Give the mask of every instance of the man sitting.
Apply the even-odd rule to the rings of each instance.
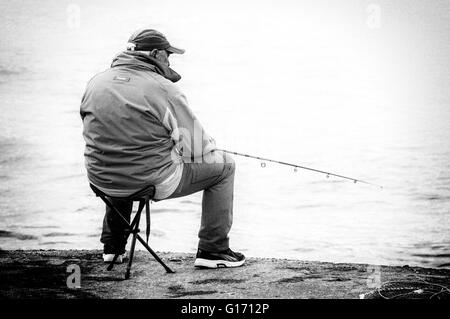
[[[151,184],[156,186],[155,200],[161,200],[189,195],[203,190],[202,213],[198,249],[194,265],[209,268],[242,266],[246,257],[229,249],[229,234],[232,224],[235,163],[229,155],[216,150],[215,142],[205,131],[189,107],[185,97],[174,83],[181,79],[180,75],[170,68],[169,58],[170,54],[183,54],[184,50],[172,46],[161,32],[150,29],[135,31],[129,40],[127,50],[114,57],[111,68],[96,75],[89,81],[81,103],[80,112],[83,123],[83,134],[86,144],[84,155],[88,178],[91,183],[111,197],[125,197]],[[115,253],[120,253],[119,262],[125,257],[126,235],[124,229],[126,225],[107,207],[100,241],[104,244],[104,262],[111,261]],[[114,200],[114,205],[130,219],[132,203],[125,200]]]

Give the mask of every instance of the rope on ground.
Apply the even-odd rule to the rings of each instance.
[[[436,283],[433,283],[423,279],[415,274],[416,280],[388,281],[384,283],[379,287],[375,290],[381,298],[385,299],[408,298],[426,298],[431,299],[435,298],[439,299],[444,298],[450,298],[450,287]]]

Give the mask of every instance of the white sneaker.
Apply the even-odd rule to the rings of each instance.
[[[127,258],[127,254],[126,250],[123,254],[118,256],[115,263],[118,264],[122,263]],[[103,254],[103,259],[105,263],[110,263],[113,259],[115,255],[113,254]]]
[[[198,249],[196,257],[194,264],[195,267],[208,268],[233,267],[238,267],[242,266],[245,262],[245,256],[239,252],[235,252],[230,249],[220,252],[214,253],[216,252],[209,252]]]

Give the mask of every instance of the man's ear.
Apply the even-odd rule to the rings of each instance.
[[[150,51],[150,56],[156,58],[157,54],[158,54],[158,50],[156,49],[152,49],[154,50]]]

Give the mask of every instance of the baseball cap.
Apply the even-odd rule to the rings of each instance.
[[[160,32],[156,30],[152,29],[140,29],[132,34],[128,41],[127,49],[135,51],[150,51],[154,49],[162,50],[166,50],[172,53],[183,54],[186,50],[175,47],[170,44],[165,36]]]

